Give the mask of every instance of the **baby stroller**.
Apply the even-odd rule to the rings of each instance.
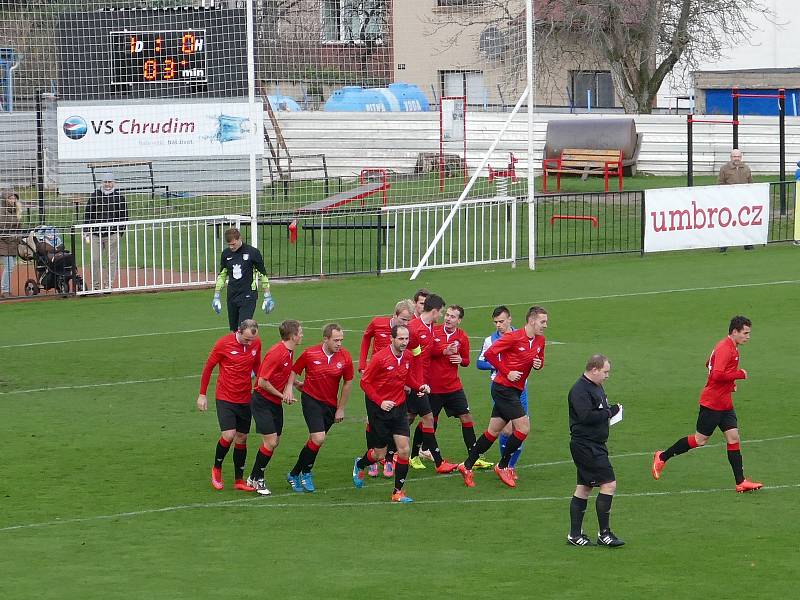
[[[36,273],[36,279],[29,279],[25,281],[24,290],[26,296],[36,295],[43,291],[54,289],[59,294],[66,295],[75,293],[84,289],[83,278],[77,274],[74,255],[65,249],[63,241],[56,228],[51,226],[41,225],[29,233],[18,245],[18,254],[24,261],[33,261]]]

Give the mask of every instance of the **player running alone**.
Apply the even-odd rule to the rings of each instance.
[[[216,447],[214,462],[211,473],[211,486],[217,490],[224,489],[222,466],[231,446],[234,446],[233,459],[235,478],[234,488],[243,491],[255,491],[244,480],[243,476],[247,452],[247,438],[251,425],[250,392],[252,384],[252,375],[257,369],[260,362],[261,343],[258,337],[258,325],[256,321],[248,319],[241,322],[237,331],[226,335],[217,340],[208,357],[201,375],[200,390],[196,403],[201,412],[207,411],[208,405],[206,394],[213,369],[218,365],[219,369],[215,392],[216,408],[221,434]]]
[[[303,332],[301,324],[295,320],[286,320],[279,325],[280,340],[267,351],[259,368],[257,382],[251,397],[251,409],[256,425],[256,430],[262,437],[262,443],[256,456],[247,484],[255,489],[258,494],[266,496],[271,494],[264,481],[266,468],[280,442],[283,426],[283,404],[294,404],[293,388],[289,381],[292,370],[293,352],[302,340]]]
[[[409,439],[410,433],[406,407],[406,386],[416,394],[427,394],[431,389],[416,378],[417,371],[412,367],[413,355],[408,349],[409,333],[407,326],[396,325],[392,328],[390,345],[374,355],[361,379],[361,387],[365,393],[366,408],[370,426],[368,448],[364,455],[355,459],[352,475],[355,488],[362,488],[364,484],[365,468],[384,458],[389,440],[393,439],[397,449],[394,488],[391,498],[392,502],[405,503],[414,502],[403,490],[409,467]]]
[[[332,323],[324,326],[322,343],[305,349],[294,364],[289,383],[301,390],[301,400],[303,413],[309,432],[309,438],[300,452],[296,464],[286,477],[294,492],[315,492],[312,470],[318,453],[326,438],[326,434],[334,423],[339,423],[344,419],[345,409],[351,390],[354,371],[352,359],[348,351],[342,347],[344,334],[340,325]],[[301,381],[296,378],[305,370],[305,379]]]
[[[530,421],[521,403],[520,398],[531,370],[539,370],[544,367],[545,351],[545,341],[544,333],[548,325],[548,312],[540,306],[532,306],[527,312],[525,325],[522,329],[504,334],[485,351],[484,358],[498,371],[491,387],[491,392],[494,404],[488,428],[471,449],[466,460],[458,466],[467,487],[475,487],[472,469],[479,456],[489,449],[507,423],[511,423],[513,431],[500,462],[493,469],[503,483],[510,487],[516,487],[514,473],[508,470],[508,464],[512,455],[523,443],[530,431]]]
[[[396,325],[407,325],[414,316],[415,306],[413,300],[405,299],[398,302],[395,307],[393,316],[382,316],[373,318],[364,333],[362,339],[359,357],[359,373],[363,374],[369,362],[369,357],[370,344],[372,347],[372,356],[389,345],[391,341],[391,329]],[[388,447],[386,458],[381,461],[384,477],[390,478],[394,476],[394,469],[393,460],[395,449],[391,440]],[[379,463],[371,464],[368,470],[368,475],[376,478],[379,474]],[[369,424],[366,428],[367,443],[369,443]]]
[[[652,467],[652,475],[657,481],[660,477],[667,461],[694,448],[704,446],[717,427],[722,431],[727,443],[727,457],[732,469],[735,481],[735,492],[740,493],[761,489],[762,483],[749,480],[744,475],[737,418],[733,405],[732,393],[736,390],[736,381],[748,378],[747,372],[739,367],[739,346],[748,342],[750,338],[752,325],[749,318],[742,316],[734,316],[730,322],[728,335],[717,343],[707,363],[708,377],[699,399],[700,406],[694,434],[681,438],[665,451],[657,450],[654,455]]]
[[[262,274],[261,281],[263,293],[262,309],[267,315],[274,310],[275,304],[270,292],[270,286],[263,258],[258,249],[243,242],[239,229],[232,228],[225,231],[224,235],[227,248],[223,250],[220,259],[220,271],[216,280],[214,296],[212,302],[212,309],[219,315],[222,308],[220,297],[221,290],[227,283],[227,307],[230,330],[236,331],[241,321],[253,318],[257,301],[259,280],[258,273]]]

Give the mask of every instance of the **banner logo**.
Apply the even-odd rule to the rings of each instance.
[[[88,127],[86,122],[81,116],[70,116],[63,122],[63,129],[66,136],[73,140],[78,140],[84,137],[88,131]]]

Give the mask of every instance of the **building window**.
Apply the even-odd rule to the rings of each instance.
[[[440,71],[441,92],[443,96],[466,96],[468,104],[484,104],[487,100],[487,94],[482,71],[454,71]]]
[[[382,43],[382,33],[385,27],[385,0],[322,0],[321,7],[321,36],[323,42],[365,44],[369,42],[374,43]]]
[[[483,4],[485,0],[437,0],[437,6],[440,7],[467,6],[473,6]]]
[[[606,108],[615,107],[615,96],[611,74],[607,71],[570,71],[572,106],[587,108],[591,97],[591,107]]]

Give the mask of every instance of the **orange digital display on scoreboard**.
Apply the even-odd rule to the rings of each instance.
[[[111,31],[112,61],[112,85],[131,85],[141,83],[168,83],[172,82],[193,83],[204,83],[208,81],[206,58],[207,35],[204,29],[197,30],[127,31]]]

